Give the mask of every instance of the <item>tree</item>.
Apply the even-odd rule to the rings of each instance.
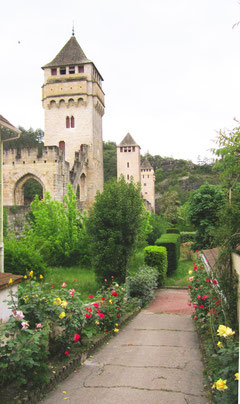
[[[177,218],[177,212],[178,206],[180,206],[179,196],[177,192],[175,191],[168,191],[170,192],[166,192],[157,200],[158,202],[157,210],[159,209],[160,214],[164,215],[165,219],[173,224],[176,224]]]
[[[126,183],[123,177],[118,181],[114,180],[106,184],[103,192],[97,194],[96,199],[90,211],[89,217],[87,225],[91,241],[92,261],[99,283],[106,279],[109,279],[111,275],[119,282],[124,282],[126,277],[128,262],[131,256],[137,238],[138,232],[141,228],[144,216],[144,207],[141,196],[140,189],[140,185],[132,182]]]
[[[116,143],[108,141],[109,142],[103,142],[103,155],[104,175],[104,183],[108,182],[109,180],[116,179],[117,177],[117,150]]]
[[[213,185],[206,183],[197,190],[192,193],[189,199],[188,208],[188,216],[191,223],[196,229],[196,242],[195,247],[198,249],[207,248],[211,248],[214,243],[213,231],[216,227],[218,219],[218,214],[221,208],[224,203],[225,199],[224,191],[218,186]]]

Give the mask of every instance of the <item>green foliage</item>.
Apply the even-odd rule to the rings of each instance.
[[[127,278],[127,287],[128,295],[140,299],[141,305],[144,306],[152,300],[154,296],[156,290],[158,286],[158,280],[159,274],[157,268],[153,268],[149,266],[145,265],[140,267],[137,273]]]
[[[192,224],[196,230],[195,246],[194,247],[195,249],[210,248],[214,245],[214,239],[212,234],[216,227],[218,219],[218,214],[221,208],[225,201],[224,191],[218,186],[216,186],[206,183],[197,190],[192,193],[189,200],[188,207],[188,213],[189,219]]]
[[[164,232],[165,234],[166,229],[169,225],[169,222],[162,216],[152,213],[151,213],[149,217],[149,220],[150,230],[147,235],[146,238],[147,244],[150,245],[154,245],[155,242],[157,238],[159,238]]]
[[[166,233],[171,234],[180,234],[180,231],[176,228],[167,228],[166,231]]]
[[[166,276],[168,263],[167,258],[167,251],[165,247],[151,246],[149,246],[144,248],[144,260],[145,264],[151,267],[156,267],[158,271],[158,285],[161,286],[164,284]]]
[[[41,254],[40,253],[39,249],[30,243],[26,243],[24,239],[17,240],[15,236],[10,234],[9,236],[4,239],[4,262],[5,272],[22,275],[26,275],[27,271],[34,270],[37,276],[45,273],[46,269],[46,265]]]
[[[8,232],[8,213],[6,207],[3,207],[3,236],[6,237]]]
[[[40,200],[41,199],[43,198],[43,189],[40,183],[34,179],[30,179],[24,183],[24,205],[29,205],[34,199],[37,194]]]
[[[184,243],[192,241],[193,243],[195,240],[196,232],[181,231],[180,234],[180,239],[181,243]]]
[[[168,264],[167,271],[167,275],[171,274],[174,270],[176,270],[180,256],[180,236],[177,234],[163,234],[160,238],[156,240],[155,244],[158,246],[162,246],[166,248],[167,250],[167,260]]]
[[[27,130],[22,127],[19,127],[21,134],[19,138],[10,142],[4,142],[4,150],[15,149],[17,149],[17,153],[20,158],[21,153],[21,149],[26,148],[31,148],[38,147],[39,149],[39,153],[41,153],[44,145],[43,142],[44,132],[40,129],[32,130],[34,129],[30,128]]]
[[[114,274],[116,281],[121,283],[125,281],[128,262],[133,250],[136,240],[138,232],[142,225],[144,209],[140,192],[140,186],[132,182],[126,183],[123,177],[118,181],[112,181],[106,184],[103,192],[97,194],[95,202],[91,208],[88,223],[88,230],[90,235],[91,241],[92,263],[96,273],[97,278],[100,282]]]
[[[104,175],[104,183],[117,178],[117,152],[116,143],[108,141],[109,142],[103,142],[103,155]]]
[[[238,402],[237,395],[237,383],[235,375],[238,371],[238,338],[235,338],[235,331],[229,327],[229,312],[225,298],[223,298],[222,290],[218,286],[218,282],[213,272],[207,273],[200,260],[194,263],[192,274],[189,280],[189,291],[191,303],[194,309],[193,317],[196,322],[198,332],[201,336],[201,340],[204,351],[204,360],[206,369],[206,373],[210,380],[213,391],[213,402],[226,404]],[[225,381],[227,389],[220,390],[222,386],[221,381]]]
[[[166,192],[158,199],[157,200],[157,211],[165,217],[167,221],[171,223],[176,224],[177,220],[177,209],[180,204],[179,197],[178,199],[178,194],[175,190],[170,192]]]
[[[86,215],[81,215],[77,208],[77,204],[76,197],[70,185],[69,184],[67,193],[64,198],[64,204],[60,202],[52,200],[49,193],[46,193],[44,200],[40,201],[37,195],[31,205],[31,209],[29,217],[30,223],[30,227],[26,228],[25,232],[26,236],[25,238],[26,242],[38,248],[48,265],[54,266],[59,265],[69,265],[76,264],[80,262],[85,263],[88,261],[88,239],[86,231]]]

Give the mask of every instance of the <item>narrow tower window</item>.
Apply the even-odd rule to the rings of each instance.
[[[75,72],[75,66],[70,66],[69,69],[69,74],[74,74]]]
[[[127,168],[129,168],[129,162],[127,162]]]
[[[127,175],[127,180],[129,180],[129,175]]]
[[[67,115],[66,120],[66,128],[70,128],[70,119]]]
[[[51,75],[57,75],[57,68],[52,68],[51,71]]]
[[[71,128],[74,128],[75,126],[75,120],[73,116],[71,116]]]

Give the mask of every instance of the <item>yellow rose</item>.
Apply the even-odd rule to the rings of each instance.
[[[189,272],[189,275],[191,275],[193,271],[191,269]]]
[[[112,300],[109,300],[109,303],[112,304],[113,303]]]
[[[99,325],[99,321],[95,321],[95,324],[98,325]]]
[[[68,304],[68,302],[64,300],[61,302],[61,307],[66,308]]]
[[[235,380],[239,380],[239,373],[237,373],[239,372],[235,373]]]
[[[235,330],[234,332],[230,327],[223,326],[225,325],[220,325],[218,328],[217,332],[219,336],[223,336],[225,338],[231,336],[235,334]]]
[[[114,330],[115,333],[119,332],[119,330],[120,329],[116,328]]]
[[[59,316],[60,319],[62,319],[66,316],[65,312],[61,312]]]
[[[226,333],[225,337],[231,336],[235,334],[235,330],[234,332],[230,327],[226,327],[226,330],[225,335]]]
[[[219,379],[217,382],[213,383],[212,388],[215,389],[215,388],[220,391],[223,391],[229,388],[227,387],[226,382],[228,380],[225,380]]]
[[[61,299],[59,298],[55,298],[53,301],[54,304],[59,305],[62,303]]]
[[[27,279],[27,275],[26,276],[25,274],[24,279]]]
[[[29,275],[32,276],[33,276],[33,271],[30,271]]]
[[[12,284],[13,283],[13,279],[11,277],[9,280],[9,284]]]
[[[218,341],[217,345],[219,348],[223,347],[223,345],[221,341]]]
[[[43,275],[40,274],[40,279],[43,279]]]

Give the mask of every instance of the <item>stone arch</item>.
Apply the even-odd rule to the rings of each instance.
[[[84,102],[83,98],[78,98],[77,102],[78,100],[78,105],[80,105],[84,103]]]
[[[74,99],[72,98],[71,97],[68,101],[68,106],[74,106]]]
[[[26,182],[30,179],[34,179],[36,181],[42,186],[43,192],[43,197],[46,191],[45,187],[42,181],[38,176],[31,173],[26,173],[28,174],[25,174],[16,181],[14,188],[14,204],[17,205],[24,205],[24,186]]]
[[[51,100],[50,103],[50,108],[55,108],[56,106],[56,101],[55,100]]]
[[[59,108],[66,106],[65,105],[65,100],[64,99],[60,99],[59,104]]]

